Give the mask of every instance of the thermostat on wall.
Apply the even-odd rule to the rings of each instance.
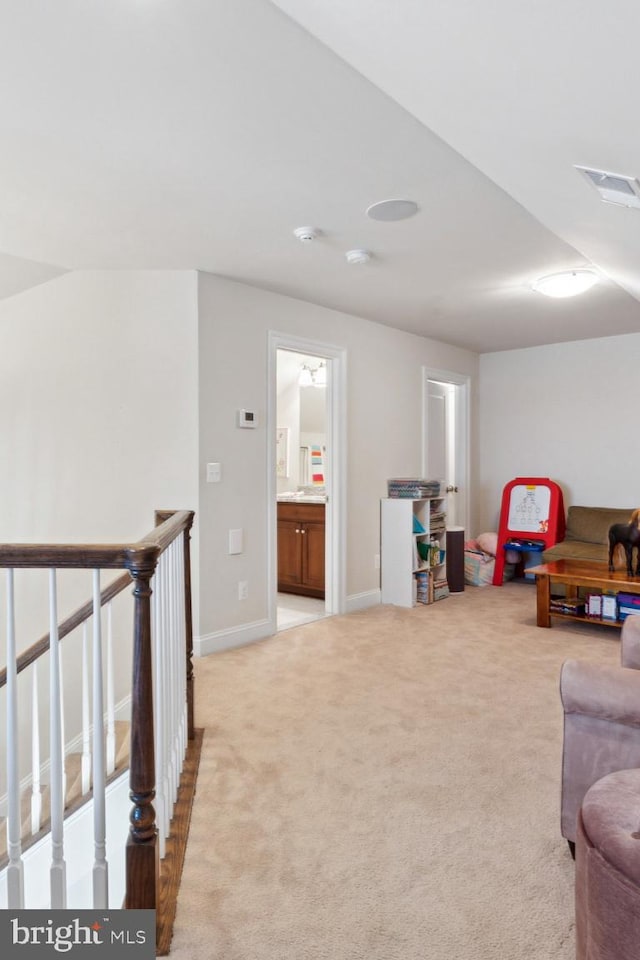
[[[254,412],[243,409],[238,410],[238,426],[242,428],[256,428],[256,417]]]

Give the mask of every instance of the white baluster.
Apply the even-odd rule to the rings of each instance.
[[[112,604],[110,601],[107,606],[107,723],[106,746],[106,766],[107,776],[113,773],[115,769],[115,746],[116,742],[115,731],[115,703],[114,680],[113,627]]]
[[[93,887],[93,907],[98,908],[108,906],[108,866],[106,858],[106,792],[103,693],[102,646],[101,621],[100,570],[93,570],[93,778],[94,848]]]
[[[38,664],[37,659],[32,665],[32,780],[31,803],[31,832],[33,836],[40,830],[42,817],[42,800],[40,764],[41,766],[40,745],[39,713]]]
[[[66,864],[64,858],[64,842],[63,829],[64,810],[62,736],[62,710],[60,696],[61,687],[60,654],[58,631],[56,570],[51,568],[49,590],[50,630],[50,762],[51,826],[51,840],[52,856],[50,872],[51,905],[53,909],[66,909]]]
[[[166,571],[167,617],[167,637],[169,645],[168,651],[170,667],[168,676],[170,687],[171,745],[172,805],[176,804],[179,782],[179,767],[177,743],[176,711],[177,703],[175,643],[174,620],[174,603],[173,586],[171,572],[171,554],[169,549],[165,555]]]
[[[10,568],[7,572],[7,693],[6,697],[7,749],[7,776],[8,796],[7,847],[9,862],[7,869],[7,884],[8,906],[11,910],[24,907],[24,882],[21,849],[20,794],[18,724],[17,679],[15,616],[14,572]]]
[[[82,752],[81,769],[82,791],[83,796],[89,792],[91,785],[91,741],[90,718],[89,673],[89,641],[86,620],[83,624],[82,641]]]

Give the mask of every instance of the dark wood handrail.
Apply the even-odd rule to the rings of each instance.
[[[164,521],[141,540],[134,543],[104,544],[100,545],[84,544],[0,544],[0,568],[117,569],[130,569],[137,564],[139,555],[155,548],[159,556],[180,533],[191,526],[195,514],[191,511],[163,511]]]

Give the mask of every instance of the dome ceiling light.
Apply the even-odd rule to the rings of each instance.
[[[365,214],[372,219],[385,222],[389,222],[398,221],[409,218],[417,213],[419,209],[418,204],[412,200],[402,199],[387,199],[373,204],[368,207]]]
[[[532,289],[547,296],[558,298],[565,298],[578,295],[586,291],[599,282],[599,278],[594,271],[587,269],[578,269],[546,276],[538,279],[532,285]]]

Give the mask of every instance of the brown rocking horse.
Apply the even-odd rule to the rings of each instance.
[[[627,575],[632,577],[632,553],[635,546],[637,551],[636,560],[636,576],[640,576],[640,508],[633,511],[629,524],[615,524],[610,527],[608,532],[609,546],[609,571],[614,571],[613,556],[615,548],[619,545],[624,548],[626,559]]]

